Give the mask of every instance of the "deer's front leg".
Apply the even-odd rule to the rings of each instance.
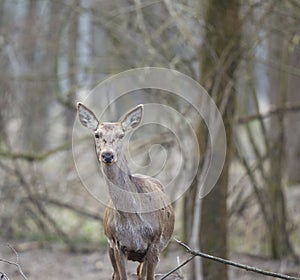
[[[115,261],[116,263],[119,276],[119,279],[122,280],[127,280],[126,266],[127,256],[123,254],[119,248],[115,247],[114,249],[114,253]]]
[[[146,262],[141,262],[143,263],[140,263],[137,269],[137,272],[138,280],[144,280],[146,275]]]
[[[114,253],[114,249],[110,247],[109,248],[108,250],[109,254],[110,260],[113,267],[114,272],[113,270],[112,280],[120,280],[120,278],[118,268],[115,257]]]
[[[150,247],[148,253],[147,252],[146,267],[146,280],[155,280],[155,270],[159,261],[159,251],[155,245],[154,245]]]

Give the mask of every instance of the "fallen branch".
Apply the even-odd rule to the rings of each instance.
[[[16,266],[20,274],[23,278],[23,279],[28,280],[28,279],[25,275],[23,271],[19,262],[19,256],[15,249],[10,245],[8,244],[7,246],[13,251],[16,257],[16,262],[10,261],[3,259],[0,258],[0,262],[2,262],[12,265]],[[0,272],[1,279],[9,279],[7,275],[4,273]]]
[[[200,252],[192,250],[192,249],[182,242],[176,239],[175,240],[177,243],[185,248],[189,254],[191,254],[193,257],[198,256],[215,261],[228,265],[242,269],[256,273],[268,276],[275,277],[280,279],[291,280],[300,280],[300,278],[277,273],[264,270],[254,267],[227,260],[217,257],[213,256]],[[193,259],[189,258],[186,262],[180,265],[174,269],[170,272],[164,275],[161,279],[161,280],[166,278],[167,276],[181,268],[182,266],[186,264]]]
[[[0,279],[9,280],[8,276],[4,273],[2,272],[0,272]]]
[[[159,279],[161,280],[165,279],[170,275],[181,268],[182,267],[188,263],[193,259],[195,259],[193,258],[197,256],[195,255],[193,255],[181,264],[179,265],[175,268],[170,271],[161,278]]]

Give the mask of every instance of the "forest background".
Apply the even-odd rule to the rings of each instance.
[[[51,279],[65,273],[73,280],[85,273],[87,280],[100,275],[108,279],[111,272],[105,252],[106,243],[101,226],[104,206],[92,197],[82,186],[72,158],[72,130],[76,115],[76,102],[84,99],[92,88],[109,76],[137,67],[163,67],[180,71],[200,83],[216,103],[223,118],[227,139],[227,151],[223,171],[213,191],[200,202],[196,199],[201,175],[209,157],[208,132],[202,119],[184,110],[177,99],[154,93],[155,102],[165,104],[182,112],[193,124],[203,158],[192,186],[175,204],[176,214],[176,229],[174,235],[194,249],[225,258],[239,260],[275,271],[300,276],[298,261],[300,253],[300,92],[300,2],[296,0],[184,0],[180,1],[160,0],[62,0],[0,0],[0,242],[0,258],[13,258],[14,254],[4,245],[8,242],[17,250],[21,261],[27,256],[23,269],[31,279]],[[238,271],[222,264],[196,258],[176,276],[186,279],[259,279],[251,273]],[[175,146],[173,139],[160,132],[161,136],[146,137],[132,144],[132,152],[147,162],[151,145],[159,144],[171,155],[166,159],[171,167],[176,158],[172,152]],[[171,242],[168,252],[162,259],[161,273],[166,272],[187,256],[176,242]],[[144,101],[143,97],[129,97],[111,109],[111,115],[123,114],[128,106]],[[10,265],[0,262],[0,271],[22,277]],[[63,255],[69,260],[59,270],[49,267],[49,262],[59,266]],[[86,263],[86,270],[78,272],[78,264]],[[89,143],[87,138],[82,144],[85,148]],[[110,95],[100,97],[110,101]],[[85,253],[84,261],[79,257]],[[43,255],[48,261],[43,262]]]

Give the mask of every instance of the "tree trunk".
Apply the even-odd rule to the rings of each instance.
[[[202,206],[200,218],[200,225],[198,241],[200,245],[201,251],[224,258],[228,257],[227,238],[227,206],[226,202],[229,168],[231,155],[232,125],[235,109],[235,92],[231,85],[234,80],[234,74],[240,58],[240,46],[239,48],[241,23],[239,19],[239,0],[233,0],[223,1],[219,0],[207,1],[207,9],[205,14],[206,30],[204,37],[203,48],[200,53],[200,69],[201,77],[200,82],[209,92],[214,99],[218,107],[225,105],[222,113],[227,137],[227,152],[224,167],[220,177],[216,185],[213,189],[201,202]],[[228,279],[227,266],[206,260],[202,260],[203,264],[202,273],[205,280],[216,279],[220,279],[224,280]],[[191,279],[197,279],[197,265],[199,265],[196,260],[191,272]],[[198,133],[201,138],[207,138],[207,134],[203,137],[204,134],[200,127]],[[203,151],[203,144],[206,140],[199,141],[200,151]],[[197,186],[193,185],[191,190]],[[204,151],[208,148],[204,146]]]
[[[268,134],[268,138],[270,142],[270,147],[274,147],[270,153],[270,170],[269,179],[267,187],[267,192],[270,206],[271,222],[271,227],[268,233],[269,235],[270,250],[273,258],[278,259],[294,254],[289,240],[289,236],[287,230],[287,219],[284,194],[283,189],[283,178],[285,171],[285,138],[284,121],[285,113],[282,112],[271,118]],[[287,74],[282,67],[282,65],[286,64],[288,59],[288,47],[285,41],[280,34],[274,32],[269,40],[269,60],[278,62],[279,67],[269,67],[268,71],[269,83],[269,92],[270,104],[277,107],[281,107],[286,103],[287,97]],[[275,26],[280,26],[281,17],[274,15],[272,24]]]
[[[22,119],[22,128],[23,134],[21,142],[25,150],[34,151],[36,152],[41,151],[47,147],[48,136],[50,124],[49,115],[51,96],[53,92],[53,63],[54,59],[52,55],[54,47],[53,42],[47,35],[56,32],[51,29],[52,25],[44,18],[39,17],[39,1],[35,0],[29,0],[26,6],[24,24],[20,41],[20,49],[19,51],[22,56],[24,62],[22,66],[23,76],[22,84],[24,84],[24,89],[22,93],[23,102],[22,107],[24,115]],[[37,32],[44,24],[50,25],[47,33]]]
[[[300,116],[300,112],[295,113],[297,112],[287,115],[286,122],[286,141],[287,163],[287,172],[288,180],[290,185],[296,184],[300,184],[300,174],[299,170],[300,162],[300,128],[299,124]],[[297,103],[298,105],[300,102],[300,96],[299,92],[300,84],[300,79],[299,75],[289,74],[288,81],[288,103],[293,104]],[[299,35],[295,35],[292,39],[293,48],[290,56],[289,65],[296,69],[300,69],[300,48]],[[298,26],[298,34],[300,34],[300,19],[295,17],[294,22],[294,26]]]
[[[79,29],[78,31],[79,23],[79,14],[76,8],[80,6],[80,0],[74,0],[73,7],[74,5],[74,12],[71,23],[69,29],[69,42],[68,40],[69,47],[68,56],[69,86],[69,90],[67,96],[67,101],[70,105],[75,103],[76,92],[78,84],[77,80],[78,68],[78,43]],[[74,121],[76,114],[73,110],[70,110],[70,108],[66,108],[66,140],[69,140],[71,136]]]
[[[2,57],[0,61],[0,68],[2,69],[6,69],[6,70],[7,71],[2,71],[0,78],[1,97],[0,102],[0,148],[6,138],[7,135],[6,128],[5,124],[6,118],[5,114],[7,110],[7,106],[9,97],[10,85],[8,81],[9,81],[8,68],[9,70],[9,61],[6,55],[2,55]],[[3,0],[1,1],[0,2],[0,27],[4,30],[5,30],[4,25],[5,27],[5,17],[4,19],[5,13],[4,9],[5,1]],[[3,50],[3,45],[1,46],[0,44],[0,49],[1,55]]]

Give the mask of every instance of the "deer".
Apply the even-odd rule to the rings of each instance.
[[[131,261],[138,262],[137,272],[138,280],[155,280],[155,271],[159,261],[159,255],[165,249],[169,242],[173,233],[175,220],[173,207],[169,201],[162,184],[157,178],[139,174],[131,174],[123,149],[124,141],[128,133],[140,125],[145,105],[141,104],[128,111],[118,122],[101,122],[89,108],[78,102],[77,104],[78,116],[81,124],[93,132],[95,139],[95,152],[105,179],[108,190],[110,196],[110,200],[105,210],[103,220],[103,229],[108,241],[108,253],[113,270],[112,280],[127,280],[127,260]]]

